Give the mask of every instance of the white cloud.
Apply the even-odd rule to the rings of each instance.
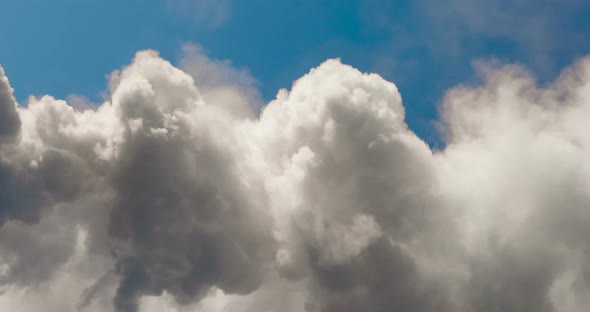
[[[377,75],[363,73],[336,60],[328,60],[295,82],[291,90],[283,90],[255,117],[255,82],[247,72],[233,69],[229,63],[211,60],[196,46],[186,46],[181,71],[151,51],[139,52],[131,64],[112,76],[108,100],[94,110],[75,110],[70,103],[47,96],[30,99],[27,106],[16,106],[8,80],[2,74],[0,106],[13,126],[0,129],[0,273],[0,310],[21,311],[281,311],[524,311],[583,311],[590,297],[590,209],[590,138],[585,121],[590,114],[590,59],[583,59],[570,68],[553,84],[541,89],[527,71],[517,66],[478,65],[484,84],[449,89],[441,108],[447,147],[434,152],[406,126],[405,110],[397,88]]]

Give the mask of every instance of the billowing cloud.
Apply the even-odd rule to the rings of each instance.
[[[197,46],[186,46],[180,70],[151,51],[139,51],[131,64],[112,75],[107,100],[95,109],[74,109],[77,104],[49,97],[31,98],[26,106],[17,106],[5,75],[0,81],[1,136],[0,157],[0,309],[26,311],[204,311],[278,311],[301,312],[360,311],[584,311],[590,301],[590,142],[586,119],[590,116],[590,59],[581,59],[552,84],[541,89],[522,67],[478,63],[482,84],[450,89],[441,105],[441,129],[446,139],[446,148],[434,151],[407,127],[402,99],[395,85],[374,74],[365,74],[337,60],[328,60],[295,82],[290,90],[281,90],[256,118],[254,81],[245,71],[233,69],[229,63],[209,60]]]
[[[273,245],[270,233],[270,217],[260,199],[250,195],[256,192],[255,186],[249,186],[239,151],[240,139],[229,116],[203,102],[193,82],[192,78],[149,52],[138,53],[133,64],[122,71],[120,81],[112,98],[112,104],[124,128],[122,143],[117,145],[117,154],[113,159],[112,185],[117,192],[110,220],[110,235],[113,240],[113,252],[117,261],[117,270],[123,277],[116,299],[116,306],[121,311],[134,311],[137,299],[144,294],[161,294],[165,289],[182,302],[189,302],[206,294],[213,285],[228,293],[247,294],[258,288]]]

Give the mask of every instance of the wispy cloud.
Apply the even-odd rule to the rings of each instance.
[[[165,0],[171,13],[188,22],[203,26],[214,28],[220,27],[231,18],[231,0]]]
[[[557,73],[563,64],[556,63],[557,56],[567,52],[580,56],[583,52],[584,34],[588,26],[584,14],[590,13],[590,6],[586,0],[549,0],[545,1],[523,0],[512,1],[454,0],[445,1],[427,0],[417,0],[407,4],[401,5],[389,0],[370,0],[361,4],[361,14],[366,24],[375,29],[390,32],[391,42],[384,54],[394,59],[398,59],[411,51],[418,51],[436,56],[442,62],[456,63],[458,61],[471,62],[474,53],[479,57],[489,57],[499,54],[508,49],[513,56],[526,59],[528,65],[534,66],[536,72],[544,76]]]
[[[256,113],[263,105],[262,98],[257,88],[258,82],[250,73],[247,68],[237,68],[228,60],[218,60],[210,58],[201,46],[194,44],[187,43],[182,45],[181,54],[178,62],[181,69],[190,75],[195,81],[204,100],[213,105],[223,106],[230,105],[227,109],[237,115],[254,117]]]
[[[436,47],[444,49],[445,45],[439,43],[446,42],[450,53],[460,53],[461,46],[468,40],[502,39],[512,43],[522,50],[532,59],[532,63],[542,71],[556,70],[557,64],[553,63],[554,56],[564,48],[572,49],[571,43],[583,38],[580,29],[576,28],[576,19],[584,18],[579,13],[590,8],[587,2],[578,0],[548,1],[519,0],[515,1],[477,1],[453,0],[444,2],[429,0],[421,0],[416,3],[417,12],[423,12],[428,22],[432,23],[434,30],[438,30],[435,35],[441,39]]]

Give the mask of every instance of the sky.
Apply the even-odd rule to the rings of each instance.
[[[581,0],[309,1],[166,0],[162,1],[0,1],[0,262],[0,311],[45,312],[499,312],[586,312],[590,303],[590,61],[590,3]]]
[[[0,59],[16,90],[16,97],[23,103],[29,95],[52,94],[62,99],[72,94],[83,96],[94,102],[100,102],[100,96],[107,87],[107,77],[112,71],[121,67],[140,49],[154,49],[173,62],[179,61],[182,44],[190,43],[199,45],[210,58],[231,61],[234,67],[247,69],[254,79],[265,103],[273,99],[280,88],[289,88],[294,80],[326,59],[340,57],[344,62],[364,71],[375,72],[395,82],[402,92],[408,113],[408,123],[423,138],[433,145],[443,143],[433,121],[437,120],[439,105],[447,89],[462,83],[469,83],[478,79],[473,67],[473,61],[495,59],[502,63],[519,63],[531,70],[542,83],[554,80],[562,68],[590,51],[590,43],[586,39],[590,33],[590,5],[584,0],[502,1],[429,0],[401,1],[372,0],[366,1],[303,1],[179,0],[85,1],[63,0],[58,1],[24,0],[20,1],[3,1],[0,16],[0,28],[7,30],[0,33]]]

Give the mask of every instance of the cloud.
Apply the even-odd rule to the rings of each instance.
[[[179,67],[193,78],[198,86],[201,95],[204,101],[212,105],[219,106],[230,112],[235,116],[242,117],[254,118],[263,105],[262,97],[260,93],[256,88],[258,84],[255,78],[251,75],[247,69],[236,69],[230,61],[226,60],[215,60],[208,57],[202,47],[194,44],[184,44],[179,62]]]
[[[581,33],[579,28],[564,26],[572,20],[578,18],[576,13],[588,8],[587,4],[580,0],[550,1],[539,2],[527,0],[521,0],[508,3],[500,1],[473,1],[455,0],[442,4],[438,2],[429,0],[418,1],[417,6],[438,29],[445,29],[445,33],[439,33],[452,47],[451,51],[458,53],[461,45],[472,38],[485,38],[507,40],[526,52],[532,63],[543,72],[554,70],[558,64],[553,63],[553,56],[561,52],[561,45],[556,45],[555,42],[564,40],[573,41],[580,37]]]
[[[94,110],[96,109],[97,105],[93,103],[87,98],[83,96],[74,94],[71,94],[66,97],[66,102],[77,111]]]
[[[20,120],[16,110],[16,102],[13,96],[13,91],[2,67],[0,67],[0,133],[0,143],[4,143],[6,141],[13,141],[18,134],[20,127]]]
[[[217,28],[221,26],[231,18],[231,0],[165,0],[166,4],[169,10],[174,14],[191,23],[202,26]]]
[[[272,251],[269,218],[257,199],[249,195],[250,191],[239,172],[242,155],[235,148],[240,145],[230,117],[205,104],[193,83],[192,78],[149,52],[138,53],[133,64],[122,71],[121,79],[113,95],[112,103],[124,127],[123,144],[118,146],[118,154],[114,161],[112,185],[118,192],[111,215],[110,234],[114,241],[113,252],[117,260],[118,272],[123,278],[117,294],[116,306],[119,311],[134,311],[137,299],[144,294],[161,294],[165,289],[179,300],[188,302],[206,294],[210,287],[216,286],[228,293],[246,294],[255,290],[261,282],[265,263],[265,256]]]
[[[475,65],[483,83],[449,89],[442,103],[440,124],[446,139],[446,148],[434,151],[405,124],[405,109],[396,86],[375,74],[366,74],[335,59],[324,62],[277,95],[258,115],[251,108],[255,83],[245,71],[233,69],[229,63],[208,59],[199,47],[187,46],[181,64],[187,73],[162,59],[155,51],[139,51],[130,65],[112,74],[107,100],[94,110],[74,109],[71,103],[48,96],[30,99],[26,107],[15,104],[7,78],[3,78],[2,116],[13,125],[2,130],[0,178],[0,309],[28,311],[261,311],[318,312],[341,311],[584,311],[590,299],[590,209],[590,138],[585,124],[590,112],[590,59],[581,59],[552,84],[541,88],[524,68],[481,62]],[[217,96],[229,90],[231,97]]]

